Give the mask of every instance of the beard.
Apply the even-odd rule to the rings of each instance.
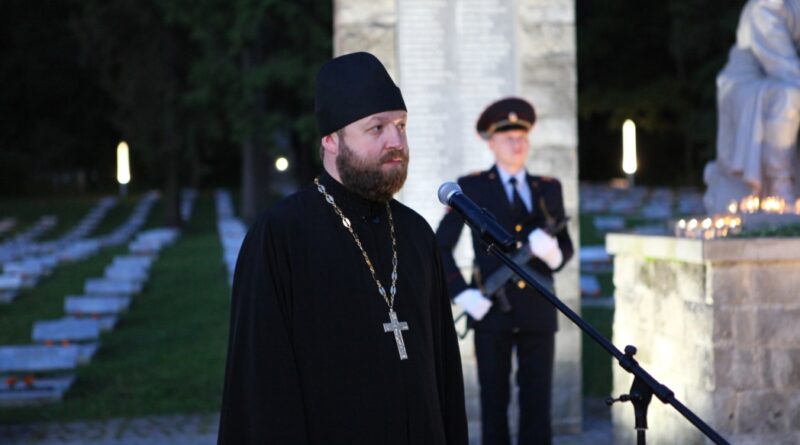
[[[395,149],[385,153],[377,160],[372,160],[361,158],[344,143],[344,138],[340,138],[340,151],[336,159],[336,165],[342,184],[350,190],[371,201],[387,202],[401,189],[406,179],[409,159],[408,153],[402,149]],[[402,159],[400,164],[392,166],[387,172],[382,169],[383,164],[398,157]]]

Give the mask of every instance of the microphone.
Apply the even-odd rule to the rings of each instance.
[[[486,210],[480,207],[473,201],[464,195],[459,185],[453,182],[445,182],[440,187],[438,191],[438,198],[441,203],[449,206],[457,211],[464,219],[467,224],[480,235],[481,239],[488,244],[493,244],[505,251],[510,251],[516,249],[515,241],[513,236],[501,226],[497,222],[494,216]]]

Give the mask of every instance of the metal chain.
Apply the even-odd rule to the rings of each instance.
[[[314,181],[319,192],[323,195],[325,199],[333,208],[336,213],[341,219],[344,226],[351,234],[365,261],[377,286],[379,292],[387,304],[390,310],[392,310],[396,294],[396,283],[398,276],[397,270],[398,266],[395,232],[392,215],[389,203],[386,203],[386,207],[390,229],[390,233],[392,244],[392,266],[393,268],[391,276],[392,282],[388,297],[386,291],[377,276],[374,267],[359,238],[352,228],[350,221],[334,201],[334,198],[328,193],[323,185],[315,177]]]

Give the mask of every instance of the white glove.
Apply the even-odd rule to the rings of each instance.
[[[472,288],[468,288],[461,292],[454,298],[454,302],[470,315],[474,320],[481,320],[486,314],[492,306],[492,301],[482,295],[482,294],[479,290]]]
[[[548,265],[551,269],[555,269],[562,264],[563,256],[556,239],[542,230],[537,228],[536,230],[529,234],[528,239],[531,252]]]

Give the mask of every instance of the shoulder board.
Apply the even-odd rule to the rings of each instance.
[[[497,175],[490,171],[475,171],[459,178],[459,180],[466,180],[470,181],[479,179],[484,178],[494,179]]]

